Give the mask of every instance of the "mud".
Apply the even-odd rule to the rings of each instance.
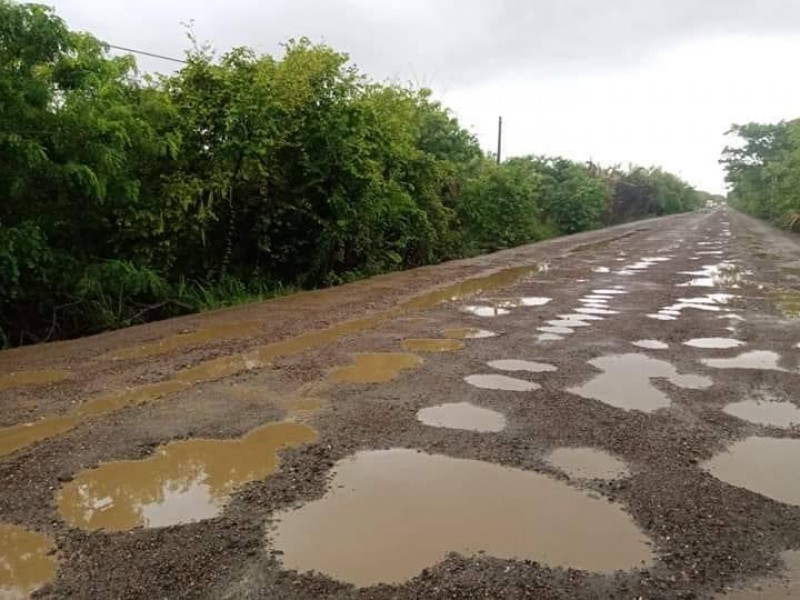
[[[791,301],[798,287],[799,240],[733,212],[684,215],[551,241],[483,257],[382,276],[334,289],[303,293],[245,307],[157,323],[85,339],[0,353],[0,377],[23,372],[68,371],[70,378],[1,388],[0,520],[50,540],[57,571],[37,573],[38,596],[52,598],[389,598],[696,599],[785,583],[782,558],[800,549],[800,508],[784,490],[770,490],[755,479],[724,481],[705,469],[752,437],[798,442],[800,428],[793,424],[799,368],[800,321],[791,317]],[[346,563],[356,531],[367,527],[371,544],[389,544],[399,523],[400,502],[360,509],[365,522],[299,522],[316,548],[294,572],[272,540],[280,516],[292,516],[323,502],[336,516],[339,500],[394,489],[404,472],[398,465],[381,469],[382,479],[364,478],[355,493],[336,486],[337,468],[360,456],[405,451],[450,466],[464,462],[487,502],[463,509],[489,508],[440,544],[428,542],[436,528],[427,523],[417,545],[430,553],[392,580],[397,582],[357,590],[349,577],[310,571],[336,549]],[[59,513],[58,493],[111,464],[130,464],[123,484],[134,484],[132,473],[175,444],[237,443],[253,431],[278,421],[317,430],[319,439],[277,451],[281,462],[273,472],[237,483],[207,513],[209,490],[189,486],[178,525],[143,526],[119,532],[74,526]],[[569,503],[590,501],[606,507],[587,523],[589,530],[613,512],[616,525],[590,559],[600,557],[630,530],[647,542],[647,564],[619,561],[622,571],[612,573],[586,561],[579,544],[562,544],[563,560],[552,559],[548,538],[525,537],[511,559],[493,533],[529,517],[554,483],[561,496],[545,505],[564,509],[555,522],[573,517]],[[645,363],[609,379],[607,403],[571,393],[608,374],[597,361],[632,354],[632,344],[648,339],[664,345],[638,354],[662,364]],[[536,480],[530,490],[489,501],[496,472],[517,482]],[[787,467],[767,451],[755,459],[733,457],[780,480]],[[460,350],[439,352],[409,351],[410,343],[441,338],[464,343]],[[488,364],[509,359],[553,365],[550,371],[503,371]],[[462,419],[467,412],[467,404],[503,423],[483,432]],[[239,473],[235,464],[270,463],[256,452],[231,460],[218,451],[222,474]],[[740,340],[742,348],[692,348],[684,341],[717,338]],[[619,461],[628,471],[621,479],[591,468],[598,457]],[[655,394],[661,410],[629,410],[615,405]],[[462,309],[470,305],[508,312],[489,320]],[[433,502],[401,515],[417,528]],[[385,369],[384,358],[365,365],[361,356],[406,356]],[[549,460],[566,452],[584,474]],[[478,384],[501,381],[519,392],[468,383],[476,373]],[[25,553],[12,547],[2,564],[18,563]],[[397,518],[370,529],[366,523],[384,513]],[[548,321],[586,322],[586,327],[548,327]],[[436,422],[422,422],[426,409],[443,411]],[[416,501],[439,493],[433,484]],[[736,467],[733,474],[744,477],[752,467]],[[449,495],[444,509],[461,506]]]

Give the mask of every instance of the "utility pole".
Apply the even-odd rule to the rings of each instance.
[[[503,119],[500,115],[498,123],[498,134],[497,153],[496,157],[498,166],[501,162],[502,142]]]

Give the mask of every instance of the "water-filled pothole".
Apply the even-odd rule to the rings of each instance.
[[[778,353],[770,351],[750,351],[733,358],[711,359],[703,359],[701,362],[705,365],[714,368],[723,369],[773,370],[778,371],[788,371],[779,366],[781,357]]]
[[[553,365],[545,363],[524,360],[514,359],[493,360],[486,364],[492,368],[503,371],[508,371],[512,372],[523,371],[534,373],[550,372],[557,371],[557,367]]]
[[[426,353],[430,353],[451,352],[463,349],[465,345],[462,340],[448,338],[443,339],[408,339],[403,342],[404,349],[409,352]]]
[[[726,413],[743,420],[760,425],[788,428],[800,426],[800,407],[790,402],[747,400],[727,405],[723,410]]]
[[[670,406],[670,399],[668,395],[654,386],[651,381],[652,378],[665,378],[674,385],[688,389],[704,389],[712,386],[712,381],[706,377],[694,375],[680,375],[671,363],[651,358],[642,354],[609,355],[588,362],[604,372],[583,385],[566,391],[586,398],[598,400],[612,406],[626,410],[637,410],[645,412],[651,412]]]
[[[52,554],[55,549],[55,543],[48,537],[16,525],[0,523],[0,597],[10,600],[28,598],[30,594],[55,578],[58,566]]]
[[[752,491],[782,503],[800,505],[800,479],[797,475],[800,462],[800,440],[762,437],[751,437],[734,443],[725,451],[717,455],[703,465],[703,468],[717,478],[731,485]]]
[[[461,307],[462,312],[463,311],[479,317],[490,318],[508,315],[510,314],[510,310],[494,306],[470,305]]]
[[[271,537],[285,568],[301,571],[316,571],[360,587],[383,583],[399,583],[409,580],[425,568],[437,564],[451,551],[472,557],[482,552],[500,559],[534,560],[550,565],[602,572],[633,569],[650,563],[654,557],[645,536],[621,507],[538,473],[504,467],[492,463],[429,455],[406,449],[361,452],[337,463],[328,493],[298,509],[276,513],[276,525]]]
[[[72,372],[65,370],[30,370],[10,373],[0,377],[0,390],[9,389],[26,386],[44,385],[61,382],[72,378]]]
[[[403,353],[365,353],[356,355],[352,366],[339,368],[331,372],[329,378],[333,381],[343,383],[382,383],[390,381],[398,376],[402,371],[417,368],[422,364],[422,359],[413,354]]]
[[[278,450],[314,442],[317,438],[316,431],[303,424],[286,422],[268,424],[251,432],[240,440],[208,440],[202,439],[173,442],[158,449],[154,456],[141,460],[111,462],[81,473],[72,481],[64,485],[57,497],[58,508],[63,519],[72,526],[88,530],[124,531],[137,527],[163,527],[210,518],[219,514],[233,490],[248,482],[263,479],[277,471],[279,464]]]
[[[571,479],[579,480],[588,479],[615,480],[630,476],[630,471],[625,463],[607,452],[593,448],[585,447],[579,448],[560,448],[549,454],[545,460],[554,468],[564,473]]]
[[[641,340],[632,342],[632,346],[633,345],[639,348],[651,350],[666,350],[670,348],[669,344],[658,340]]]
[[[696,338],[683,343],[687,346],[703,349],[731,349],[740,347],[744,345],[744,342],[735,339],[727,338]]]
[[[519,392],[526,391],[532,391],[541,389],[540,385],[534,382],[519,379],[503,375],[493,374],[476,374],[465,377],[465,381],[472,386],[482,389],[510,391],[515,391]]]
[[[476,328],[456,328],[452,329],[449,329],[444,332],[444,336],[451,339],[484,339],[496,337],[499,335],[495,332]]]
[[[506,420],[503,414],[465,402],[440,405],[421,409],[417,414],[418,420],[424,424],[433,427],[481,432],[499,432],[506,428]]]

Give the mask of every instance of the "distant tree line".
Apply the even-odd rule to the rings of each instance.
[[[240,47],[217,59],[204,47],[189,51],[185,67],[171,77],[139,77],[133,57],[111,57],[97,38],[70,30],[49,8],[0,0],[0,344],[7,346],[75,336],[272,295],[290,289],[335,285],[378,273],[472,255],[624,221],[694,209],[704,202],[703,196],[675,176],[654,168],[605,169],[558,158],[512,158],[498,166],[481,151],[477,142],[428,91],[373,82],[348,62],[348,56],[304,39],[288,41],[280,59]]]
[[[729,201],[733,206],[755,216],[800,232],[800,119],[772,124],[751,123],[742,125],[734,125],[729,134],[738,137],[736,144],[724,150],[722,161],[727,173],[726,179],[730,186]]]

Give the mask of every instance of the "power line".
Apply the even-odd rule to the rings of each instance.
[[[129,52],[163,60],[165,60],[183,64],[188,64],[188,61],[171,57],[144,51],[129,48],[106,43],[105,45],[110,48],[122,51]]]

